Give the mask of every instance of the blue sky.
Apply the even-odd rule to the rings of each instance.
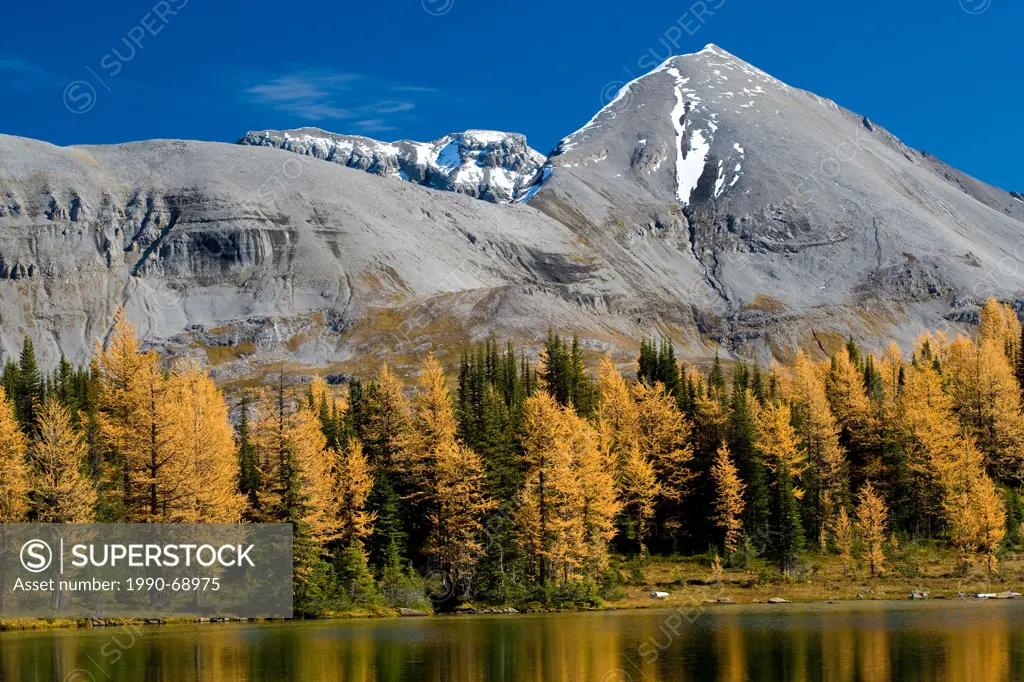
[[[594,114],[621,83],[641,74],[670,53],[693,53],[712,41],[784,81],[831,98],[885,126],[909,143],[997,186],[1024,191],[1024,136],[1020,135],[1024,54],[1019,42],[1024,6],[1019,0],[905,0],[890,4],[846,1],[684,0],[550,0],[534,3],[500,0],[378,0],[371,2],[297,0],[286,4],[267,0],[105,0],[101,3],[7,1],[4,10],[4,36],[0,46],[0,132],[63,144],[117,142],[159,137],[233,141],[250,129],[310,126],[389,139],[429,139],[471,127],[525,132],[533,146],[545,153]]]

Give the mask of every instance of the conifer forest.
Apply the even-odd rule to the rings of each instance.
[[[679,361],[667,339],[644,339],[637,358],[585,358],[579,342],[550,332],[538,360],[493,339],[462,350],[456,373],[429,354],[403,374],[384,363],[375,373],[335,387],[318,378],[300,386],[277,381],[225,394],[202,368],[185,362],[169,366],[154,352],[143,352],[132,327],[120,313],[110,339],[85,368],[63,361],[53,373],[41,371],[28,339],[19,358],[6,361],[0,385],[0,522],[84,523],[89,522],[257,522],[294,524],[296,609],[309,617],[372,606],[453,608],[461,603],[594,606],[613,596],[629,575],[641,575],[650,557],[712,553],[717,570],[762,556],[787,576],[807,554],[831,554],[876,576],[887,571],[887,548],[899,538],[928,538],[954,550],[961,564],[997,573],[1001,553],[1022,543],[1020,485],[1024,477],[1024,349],[1021,326],[1013,309],[990,299],[973,336],[922,335],[911,350],[895,345],[871,353],[852,340],[830,358],[819,361],[801,353],[786,366],[715,362],[707,373]]]

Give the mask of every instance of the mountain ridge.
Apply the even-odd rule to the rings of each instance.
[[[524,185],[532,180],[544,157],[527,145],[525,136],[517,133],[472,129],[461,133],[453,133],[427,143],[405,140],[384,142],[367,137],[334,133],[317,128],[301,128],[283,131],[251,131],[238,140],[238,144],[274,147],[355,168],[377,175],[396,178],[437,189],[457,192],[496,203],[508,203],[514,200]]]

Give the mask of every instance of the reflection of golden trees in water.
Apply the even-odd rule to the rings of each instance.
[[[554,682],[649,682],[687,680],[729,682],[764,680],[795,682],[806,680],[883,682],[905,679],[991,682],[1007,680],[1024,666],[1024,631],[1015,633],[1010,605],[983,604],[971,609],[927,608],[920,611],[873,605],[787,613],[715,610],[704,612],[696,623],[678,612],[474,618],[449,617],[423,621],[391,621],[294,624],[259,627],[217,626],[141,628],[134,641],[120,628],[82,632],[15,633],[0,635],[0,680],[58,679],[73,682],[152,680],[156,682],[276,682],[280,680],[316,680],[320,682],[367,682],[379,680],[544,680]]]
[[[714,645],[719,665],[717,676],[718,682],[744,682],[749,679],[747,664],[745,638],[744,632],[736,616],[730,616],[722,619],[720,626],[715,628],[715,641]]]
[[[956,633],[946,634],[946,650],[945,671],[948,678],[953,679],[983,682],[1011,679],[1010,640],[1012,631],[1008,616],[1004,612],[964,628],[957,628]],[[1016,673],[1020,674],[1020,664],[1018,660]],[[978,604],[980,608],[988,607],[988,604]],[[1018,639],[1017,646],[1021,644]]]

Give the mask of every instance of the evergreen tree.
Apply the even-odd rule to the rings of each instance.
[[[485,391],[479,440],[474,449],[480,453],[484,464],[487,478],[487,489],[495,499],[505,500],[513,499],[523,482],[523,472],[517,450],[517,438],[507,406],[499,392],[492,386],[488,386]]]
[[[708,388],[711,395],[717,397],[723,397],[726,392],[726,382],[724,373],[718,352],[716,351],[715,359],[711,370],[708,376]]]
[[[371,571],[369,567],[366,554],[361,543],[356,540],[351,540],[337,555],[335,566],[335,573],[340,587],[349,604],[371,604],[379,600],[379,594]]]
[[[14,398],[18,420],[24,430],[29,433],[33,433],[37,425],[37,414],[43,402],[44,397],[43,386],[43,378],[35,356],[34,346],[31,339],[26,336],[24,340],[20,358],[17,387]]]
[[[756,446],[756,414],[760,409],[760,404],[754,392],[754,380],[761,375],[755,366],[750,381],[752,387],[742,391],[739,386],[735,386],[732,393],[728,421],[728,449],[733,457],[740,477],[744,484],[744,498],[742,524],[749,534],[767,538],[768,525],[770,514],[770,494],[765,475],[765,464]]]
[[[258,502],[257,496],[263,485],[262,475],[260,471],[256,448],[251,439],[249,416],[251,405],[248,391],[242,393],[239,422],[237,434],[238,480],[238,491],[247,498],[249,508],[255,508]]]
[[[797,559],[804,545],[804,534],[800,519],[800,513],[795,494],[790,466],[781,460],[775,471],[775,497],[773,525],[774,529],[769,547],[783,573],[790,574],[795,568]]]
[[[584,368],[582,352],[578,336],[574,335],[571,345],[557,334],[549,330],[548,338],[542,351],[540,368],[538,370],[538,379],[543,387],[563,406],[572,406],[580,416],[590,416],[596,407],[596,391]]]

